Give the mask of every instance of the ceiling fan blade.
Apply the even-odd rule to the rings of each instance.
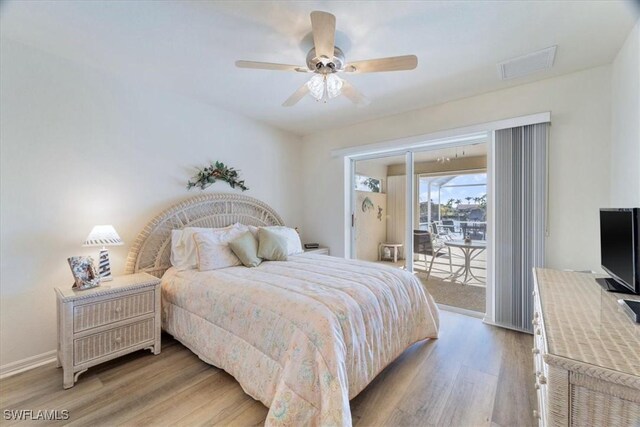
[[[352,62],[347,64],[344,70],[347,72],[359,73],[392,71],[411,70],[417,68],[417,57],[414,55],[406,55],[404,56],[400,56],[367,60]]]
[[[239,60],[235,64],[238,68],[261,69],[270,70],[283,71],[310,72],[308,68],[304,66],[299,66],[293,65],[262,62]]]
[[[350,83],[343,79],[343,85],[341,91],[341,93],[355,104],[361,105],[365,105],[369,103],[369,100],[351,85]]]
[[[320,11],[314,11],[310,13],[313,37],[317,57],[325,57],[331,60],[334,56],[335,30],[336,24],[336,20],[335,16],[329,13]]]
[[[308,88],[307,83],[306,83],[302,86],[289,97],[282,105],[282,106],[287,107],[293,106],[294,105],[300,101],[303,97],[309,93],[309,89]]]

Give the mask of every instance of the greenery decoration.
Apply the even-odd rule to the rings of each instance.
[[[232,167],[227,166],[221,162],[217,161],[211,163],[211,165],[202,169],[198,170],[198,172],[192,179],[188,181],[187,188],[188,190],[194,187],[199,187],[202,191],[219,180],[227,182],[233,189],[237,187],[244,191],[250,189],[245,185],[245,181],[239,179],[239,171]]]

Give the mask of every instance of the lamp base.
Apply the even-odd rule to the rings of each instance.
[[[111,274],[110,265],[109,254],[107,249],[103,247],[100,252],[99,257],[99,267],[98,271],[101,281],[109,281],[113,280]]]

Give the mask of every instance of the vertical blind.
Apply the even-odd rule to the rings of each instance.
[[[495,165],[494,170],[495,188],[495,320],[497,324],[507,327],[532,332],[531,322],[533,307],[533,267],[544,267],[544,245],[546,222],[547,178],[547,155],[548,123],[537,124],[495,131]]]

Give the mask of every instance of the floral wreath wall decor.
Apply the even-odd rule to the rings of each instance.
[[[187,190],[189,190],[194,187],[199,187],[202,191],[219,180],[226,182],[233,188],[239,187],[243,192],[249,189],[245,184],[245,181],[239,179],[239,171],[222,163],[222,162],[217,161],[211,163],[211,165],[202,169],[198,170],[198,172],[192,179],[188,181]]]

